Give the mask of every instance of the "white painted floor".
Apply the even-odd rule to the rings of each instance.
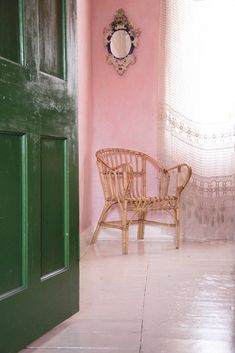
[[[28,346],[22,353],[160,353],[235,353],[235,243],[231,242],[196,243],[183,243],[180,250],[175,250],[172,242],[148,241],[130,241],[129,256],[121,256],[121,243],[117,241],[98,240],[96,244],[90,248],[81,261],[81,287],[80,312]]]

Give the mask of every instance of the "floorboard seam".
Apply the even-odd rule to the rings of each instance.
[[[142,353],[143,334],[144,320],[144,314],[145,302],[147,286],[148,278],[148,273],[149,265],[147,265],[146,272],[145,285],[144,290],[143,303],[142,312],[141,327],[140,334],[140,338],[139,353]]]

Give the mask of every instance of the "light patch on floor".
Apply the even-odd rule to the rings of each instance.
[[[80,303],[80,312],[64,322],[39,339],[29,345],[22,353],[130,353],[235,353],[235,242],[183,243],[180,249],[175,251],[173,241],[131,241],[129,247],[129,255],[125,256],[121,255],[121,241],[98,240],[96,244],[90,247],[81,260]]]

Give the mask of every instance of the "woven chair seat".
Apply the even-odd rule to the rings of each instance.
[[[122,200],[124,203],[126,199],[128,203],[128,206],[133,206],[143,210],[153,210],[170,209],[174,209],[176,206],[177,201],[177,197],[172,195],[168,195],[168,196],[159,197],[155,196],[149,197],[145,197],[127,198]]]

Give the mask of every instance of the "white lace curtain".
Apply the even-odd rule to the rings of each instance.
[[[193,174],[190,184],[183,194],[182,207],[182,234],[185,239],[202,240],[227,239],[234,239],[235,215],[235,162],[234,141],[235,105],[235,0],[162,0],[161,9],[161,32],[162,92],[161,112],[158,124],[158,154],[165,163],[174,163],[185,162],[192,166]]]

